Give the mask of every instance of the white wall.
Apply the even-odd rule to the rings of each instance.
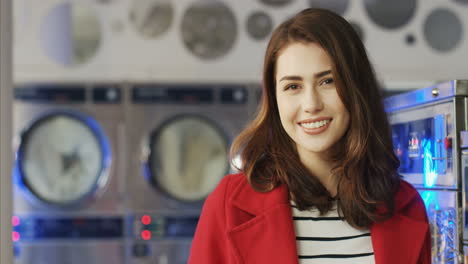
[[[308,0],[295,0],[290,4],[283,7],[273,7],[265,5],[259,0],[217,0],[227,4],[236,16],[238,28],[238,36],[231,51],[225,56],[214,60],[204,61],[191,54],[182,44],[180,27],[184,12],[191,3],[204,0],[173,0],[174,10],[174,20],[168,32],[157,39],[148,39],[140,36],[130,23],[128,13],[131,3],[137,1],[125,0],[101,1],[107,5],[95,0],[71,0],[70,2],[86,3],[93,7],[99,16],[103,37],[100,47],[95,57],[84,65],[75,67],[64,67],[47,58],[40,45],[41,26],[45,15],[54,5],[64,2],[59,0],[15,0],[25,10],[20,13],[29,15],[16,23],[21,26],[15,39],[15,78],[16,82],[35,81],[155,81],[212,82],[260,82],[262,62],[267,40],[257,41],[250,38],[247,34],[245,25],[248,15],[253,11],[262,10],[272,16],[275,26],[291,15],[308,6]],[[453,79],[468,79],[468,44],[466,38],[468,31],[468,5],[453,1],[431,0],[417,1],[416,10],[408,24],[401,28],[389,30],[378,26],[368,16],[364,7],[364,0],[350,0],[344,16],[350,21],[360,24],[365,36],[365,43],[381,79],[391,88],[413,88],[439,81]],[[455,13],[463,25],[464,35],[455,49],[447,52],[438,52],[428,45],[424,36],[424,23],[429,13],[441,7]],[[415,41],[413,45],[408,45],[405,40],[408,34],[414,35]]]

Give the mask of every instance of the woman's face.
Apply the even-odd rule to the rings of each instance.
[[[286,132],[296,144],[298,152],[301,158],[315,154],[322,156],[342,138],[348,128],[350,116],[348,111],[343,104],[337,92],[332,71],[332,62],[329,56],[317,43],[292,43],[281,52],[277,60],[275,79],[277,104],[282,125]]]

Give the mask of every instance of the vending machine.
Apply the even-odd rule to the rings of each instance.
[[[400,161],[399,173],[419,191],[425,203],[429,220],[432,239],[432,264],[455,264],[466,263],[463,250],[464,243],[468,243],[468,232],[463,230],[468,228],[466,213],[466,177],[468,177],[468,148],[468,137],[465,133],[468,115],[468,80],[453,80],[430,87],[420,89],[386,98],[385,105],[391,125],[394,150]]]

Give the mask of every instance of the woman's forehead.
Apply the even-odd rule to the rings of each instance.
[[[277,78],[286,75],[306,75],[313,74],[331,69],[333,64],[330,57],[322,47],[315,43],[292,43],[283,49],[279,55],[276,64],[275,74]]]

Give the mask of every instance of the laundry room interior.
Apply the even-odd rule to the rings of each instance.
[[[430,225],[432,264],[468,264],[468,142],[468,1],[384,0],[0,0],[0,203],[0,263],[29,264],[184,264],[188,262],[193,237],[206,199],[224,177],[241,171],[242,159],[230,152],[231,144],[257,115],[264,91],[262,79],[265,53],[273,30],[305,8],[319,8],[329,10],[343,17],[351,24],[363,43],[377,76],[391,127],[395,154],[400,160],[399,173],[418,190],[425,204]]]

